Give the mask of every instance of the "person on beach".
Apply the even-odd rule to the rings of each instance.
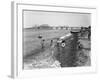
[[[45,40],[44,38],[42,41],[41,39],[41,48],[44,49],[45,48],[44,44]]]
[[[53,44],[53,40],[51,38],[50,45],[51,47]]]

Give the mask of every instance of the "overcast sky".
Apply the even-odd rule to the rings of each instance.
[[[61,26],[65,25],[72,26],[78,26],[76,27],[81,26],[87,26],[91,25],[91,15],[89,14],[84,14],[80,13],[82,14],[78,13],[62,13],[58,12],[60,13],[56,12],[52,12],[40,11],[24,11],[24,28],[32,27],[32,26],[36,25],[47,24],[51,26],[57,26],[61,25]]]

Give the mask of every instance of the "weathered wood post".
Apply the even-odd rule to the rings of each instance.
[[[79,31],[71,31],[69,36],[68,36],[63,39],[62,40],[62,41],[58,43],[57,50],[57,54],[56,59],[61,63],[61,67],[73,67],[77,66],[76,62],[77,58],[78,44],[78,37]]]
[[[77,55],[76,57],[78,49],[78,37],[79,31],[71,31],[72,36],[73,34],[73,39],[71,43],[71,52],[69,54],[70,59],[70,63],[67,65],[72,66],[76,66]]]

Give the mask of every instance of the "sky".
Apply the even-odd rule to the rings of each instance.
[[[74,13],[70,12],[72,13],[65,12],[67,13],[63,12],[65,13],[61,12],[53,12],[39,11],[24,11],[23,17],[24,21],[24,28],[28,28],[34,26],[34,25],[38,25],[47,24],[51,26],[64,26],[65,25],[74,27],[83,26],[87,27],[87,26],[91,25],[91,14],[85,13],[86,14],[82,13]]]

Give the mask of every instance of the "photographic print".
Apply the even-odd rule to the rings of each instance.
[[[23,69],[28,70],[36,69],[49,68],[58,68],[77,67],[82,67],[91,66],[91,14],[89,13],[70,12],[51,11],[37,10],[36,10],[23,10],[23,16],[22,14],[23,22],[22,28],[23,44]]]
[[[26,78],[38,76],[38,77],[42,77],[46,75],[52,76],[65,74],[65,75],[70,74],[83,73],[87,73],[96,72],[96,70],[97,64],[96,66],[97,60],[96,55],[97,55],[95,44],[96,40],[95,39],[96,19],[96,8],[83,6],[79,7],[77,7],[81,5],[74,6],[66,5],[47,5],[30,3],[12,2],[12,7],[11,11],[12,19],[11,17],[12,25],[11,23],[12,29],[12,42],[11,63],[11,76],[15,78],[17,77],[20,78]]]

